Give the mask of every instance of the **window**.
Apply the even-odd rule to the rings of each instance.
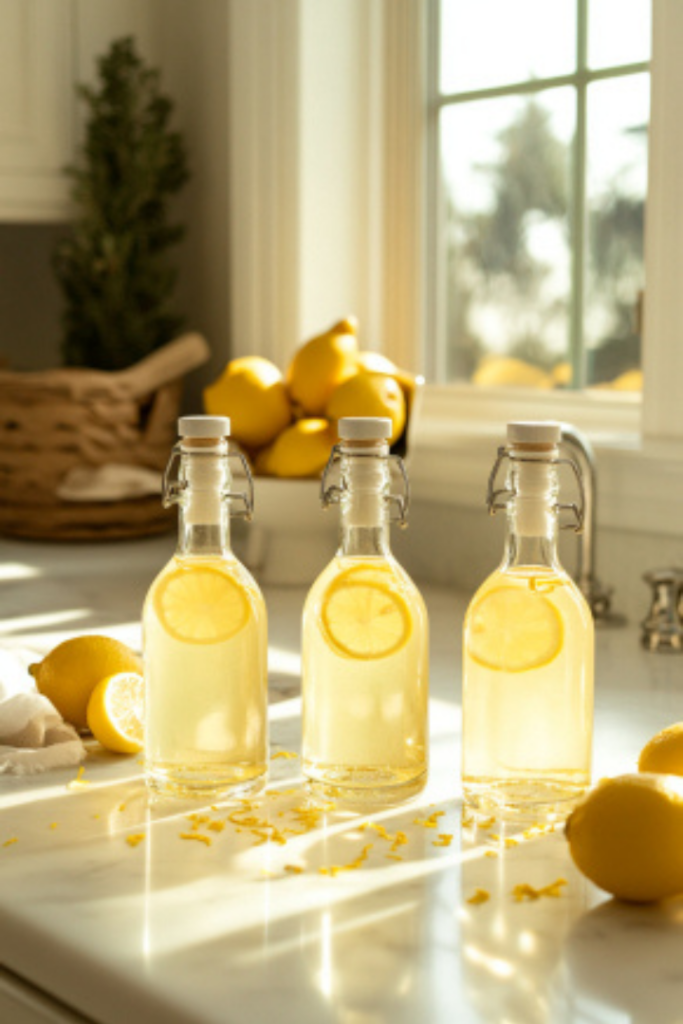
[[[641,347],[644,217],[647,182],[651,0],[477,0],[436,0],[432,43],[433,185],[437,201],[431,206],[431,294],[426,297],[434,316],[433,376],[442,382],[468,381],[480,385],[522,386],[540,389],[641,391]]]

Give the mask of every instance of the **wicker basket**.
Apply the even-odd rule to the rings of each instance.
[[[172,342],[129,369],[119,372],[65,369],[34,373],[0,372],[0,533],[11,536],[47,540],[90,540],[135,537],[164,532],[171,527],[175,519],[161,508],[158,484],[175,437],[184,374],[206,361],[210,352],[206,341],[197,334],[188,334]]]

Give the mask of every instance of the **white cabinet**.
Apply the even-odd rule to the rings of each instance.
[[[0,0],[0,222],[51,222],[69,219],[71,182],[63,173],[66,166],[73,162],[83,107],[76,94],[76,83],[94,80],[96,58],[104,53],[113,39],[133,34],[143,56],[151,62],[158,58],[157,42],[164,9],[159,0]]]
[[[69,210],[69,184],[62,169],[73,157],[76,103],[74,99],[73,0],[0,0],[0,221],[48,221],[65,219]]]

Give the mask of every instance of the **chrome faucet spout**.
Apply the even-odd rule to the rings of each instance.
[[[573,425],[561,423],[561,444],[568,452],[577,464],[583,480],[584,490],[584,519],[583,528],[578,537],[577,558],[574,576],[576,582],[587,601],[596,620],[605,620],[610,617],[612,588],[603,587],[597,578],[595,571],[596,509],[597,497],[597,476],[595,455],[591,444],[587,437]]]

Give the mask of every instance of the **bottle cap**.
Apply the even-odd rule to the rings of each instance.
[[[380,440],[388,440],[392,434],[392,421],[387,417],[343,417],[338,422],[337,428],[340,439],[365,441]]]
[[[561,437],[561,427],[558,422],[550,421],[514,421],[507,424],[507,440],[509,445],[552,446],[559,444]]]
[[[178,433],[180,437],[197,438],[221,438],[230,436],[231,424],[229,417],[221,416],[196,415],[181,417],[178,421]]]

